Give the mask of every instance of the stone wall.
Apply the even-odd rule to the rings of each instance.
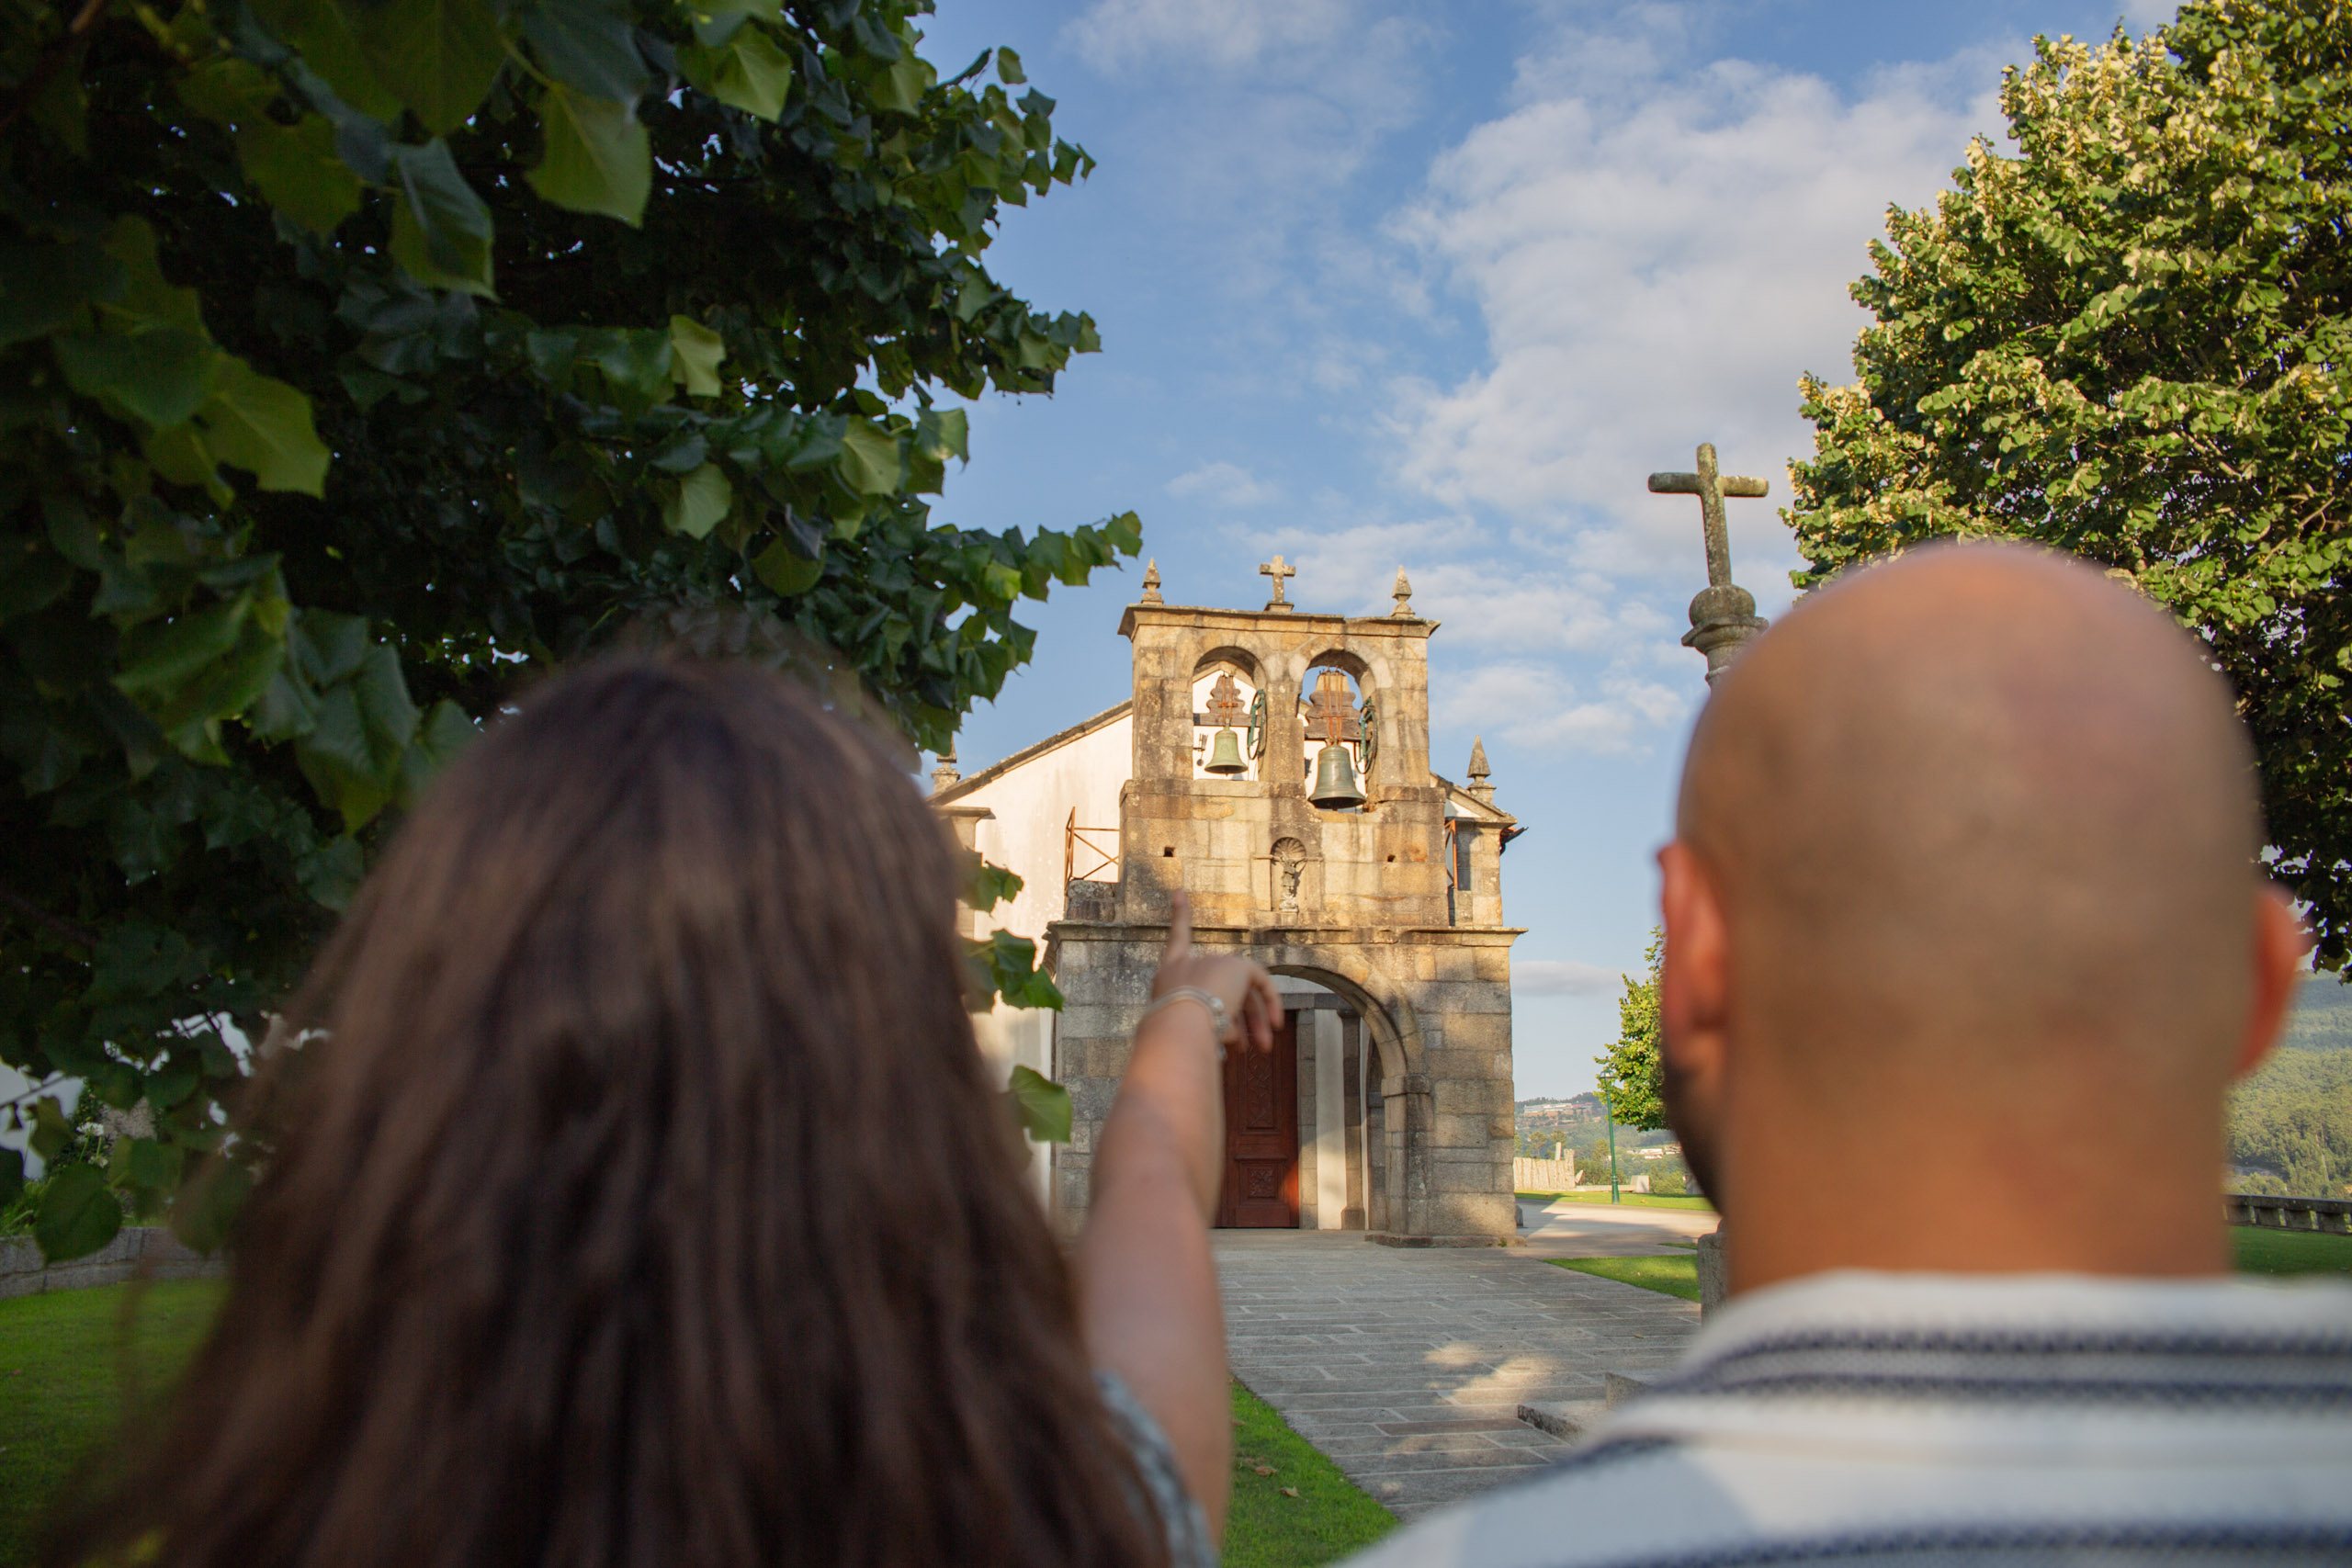
[[[120,1282],[142,1273],[151,1278],[166,1280],[220,1276],[228,1271],[225,1258],[198,1253],[181,1244],[165,1227],[125,1226],[107,1247],[91,1255],[55,1265],[45,1265],[38,1246],[28,1238],[0,1239],[0,1300],[55,1291]]]

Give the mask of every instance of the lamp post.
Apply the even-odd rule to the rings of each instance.
[[[1612,1205],[1622,1203],[1614,1137],[1613,1109],[1611,1104],[1612,1078],[1604,1077],[1599,1080],[1608,1136]]]

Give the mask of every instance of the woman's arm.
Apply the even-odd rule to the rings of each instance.
[[[1138,1030],[1125,1075],[1093,1155],[1091,1203],[1076,1257],[1081,1326],[1094,1364],[1118,1375],[1166,1431],[1187,1484],[1221,1539],[1230,1482],[1231,1428],[1221,1303],[1208,1235],[1225,1161],[1220,1053],[1207,1006],[1184,998],[1154,1011]],[[1189,902],[1178,892],[1167,950],[1151,988],[1155,998],[1186,986],[1218,996],[1238,1036],[1244,1031],[1263,1046],[1281,1018],[1282,1001],[1267,971],[1245,958],[1192,953]]]

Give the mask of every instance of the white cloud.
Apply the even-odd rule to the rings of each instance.
[[[1532,750],[1616,755],[1644,750],[1649,739],[1680,719],[1697,696],[1687,682],[1672,685],[1618,667],[1607,670],[1590,682],[1590,692],[1553,665],[1512,660],[1482,664],[1457,680],[1447,680],[1431,703],[1453,726],[1473,728]]]
[[[1278,493],[1274,487],[1257,479],[1250,470],[1228,461],[1215,461],[1199,466],[1170,481],[1165,488],[1170,495],[1202,495],[1219,504],[1231,507],[1250,507],[1275,499]]]
[[[1512,987],[1515,994],[1540,996],[1600,996],[1616,994],[1622,983],[1623,975],[1605,966],[1569,960],[1519,960],[1512,964]]]
[[[1395,383],[1400,479],[1449,507],[1496,510],[1568,545],[1573,560],[1608,578],[1667,573],[1689,582],[1699,548],[1694,502],[1645,493],[1649,470],[1689,468],[1697,441],[1713,439],[1727,470],[1767,478],[1774,502],[1734,503],[1735,561],[1741,581],[1774,604],[1776,578],[1796,558],[1772,513],[1787,499],[1786,459],[1809,450],[1809,428],[1796,414],[1798,373],[1849,378],[1851,340],[1866,319],[1848,296],[1891,199],[1919,204],[1941,186],[1973,132],[2001,124],[1989,93],[1966,100],[1958,85],[1994,79],[1976,56],[1888,73],[1850,101],[1820,78],[1730,60],[1665,76],[1655,63],[1677,56],[1684,9],[1645,5],[1613,9],[1607,28],[1566,30],[1521,66],[1518,107],[1472,131],[1433,164],[1426,193],[1396,219],[1392,231],[1477,307],[1488,341],[1488,365],[1449,384]]]
[[[1271,51],[1323,42],[1341,30],[1352,8],[1348,0],[1101,0],[1067,26],[1065,36],[1080,55],[1096,69],[1109,73],[1136,62],[1162,63],[1171,59],[1196,61],[1228,69],[1252,64]]]

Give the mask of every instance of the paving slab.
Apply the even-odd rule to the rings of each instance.
[[[1570,1443],[1516,1418],[1519,1404],[1604,1401],[1607,1374],[1658,1371],[1676,1360],[1699,1326],[1695,1303],[1546,1264],[1532,1248],[1396,1249],[1366,1242],[1358,1232],[1218,1231],[1215,1235],[1233,1372],[1363,1488],[1404,1518],[1535,1472],[1568,1450]]]

